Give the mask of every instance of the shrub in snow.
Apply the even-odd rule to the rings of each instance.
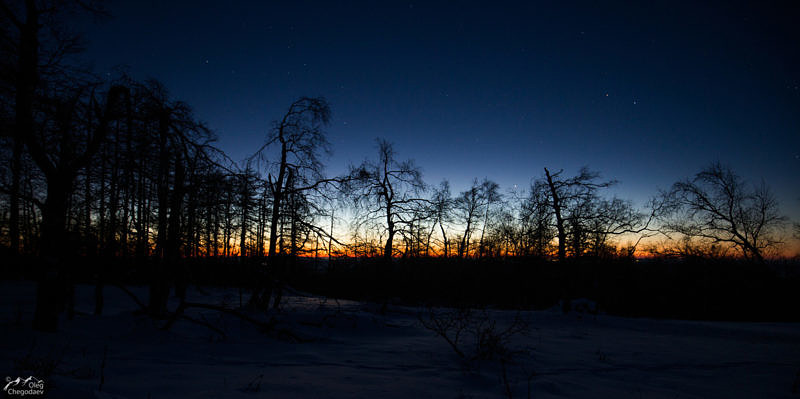
[[[513,337],[528,331],[528,326],[518,312],[512,321],[506,325],[502,326],[498,324],[497,320],[492,318],[488,310],[484,309],[459,308],[437,309],[431,307],[420,313],[419,320],[426,329],[432,331],[445,340],[459,357],[468,364],[475,361],[484,360],[510,360],[516,352],[510,346]]]

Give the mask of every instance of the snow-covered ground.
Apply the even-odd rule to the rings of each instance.
[[[274,315],[277,329],[291,333],[260,333],[255,326],[234,316],[210,310],[190,309],[187,314],[220,330],[179,319],[169,332],[159,329],[164,323],[134,313],[138,306],[120,289],[107,286],[105,316],[93,317],[93,286],[77,286],[76,318],[62,321],[58,334],[35,333],[29,329],[36,289],[31,282],[0,282],[0,374],[13,378],[31,375],[44,380],[51,398],[427,398],[495,398],[511,396],[518,398],[798,398],[800,379],[800,324],[667,321],[545,311],[521,313],[528,327],[506,344],[515,352],[506,362],[487,360],[464,363],[444,339],[422,326],[417,315],[424,310],[390,305],[384,315],[376,305],[296,295],[288,298],[282,312],[272,315],[248,314],[266,321]],[[239,290],[208,289],[190,292],[190,301],[238,306]],[[501,329],[517,316],[515,312],[490,310],[487,314]],[[146,299],[146,288],[131,287],[140,298]]]

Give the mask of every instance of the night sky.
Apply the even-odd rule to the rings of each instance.
[[[726,163],[751,182],[766,181],[778,196],[785,214],[800,220],[800,12],[794,9],[724,2],[714,5],[639,2],[624,4],[586,2],[466,3],[319,2],[153,1],[139,0],[110,2],[111,19],[85,25],[88,58],[100,74],[124,64],[135,78],[155,77],[165,83],[175,98],[187,101],[219,136],[218,144],[234,161],[244,159],[262,144],[271,123],[299,96],[325,96],[333,108],[334,120],[328,131],[334,154],[327,163],[329,175],[345,172],[347,166],[376,155],[375,137],[382,137],[394,142],[400,159],[415,158],[429,184],[448,177],[456,194],[476,178],[490,177],[506,189],[527,187],[532,178],[541,177],[544,166],[571,174],[584,164],[620,181],[615,192],[640,204],[650,196],[715,161]]]

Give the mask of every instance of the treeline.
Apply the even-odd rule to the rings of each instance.
[[[302,97],[291,104],[266,131],[264,146],[247,158],[235,163],[214,145],[214,133],[194,115],[189,105],[173,98],[162,84],[154,80],[140,81],[126,75],[99,77],[79,66],[77,39],[64,24],[75,10],[102,13],[97,2],[3,2],[0,78],[1,174],[0,237],[5,259],[35,256],[38,284],[36,328],[54,330],[64,282],[71,282],[76,259],[93,259],[100,298],[108,264],[131,264],[146,269],[150,287],[149,312],[163,316],[172,284],[182,298],[187,280],[186,259],[239,257],[254,264],[255,287],[250,302],[263,307],[279,304],[284,278],[301,256],[375,258],[390,266],[395,258],[521,259],[558,260],[634,258],[644,238],[659,236],[671,244],[649,248],[647,253],[665,255],[735,255],[761,263],[780,242],[783,223],[775,198],[765,186],[751,188],[728,167],[716,164],[660,193],[642,209],[605,191],[616,183],[585,167],[573,175],[544,167],[532,185],[521,192],[504,193],[491,179],[475,179],[470,187],[454,194],[447,180],[431,186],[424,181],[419,166],[398,157],[389,141],[377,140],[377,153],[341,176],[325,177],[324,159],[330,148],[325,133],[332,111],[324,98]]]
[[[776,201],[765,186],[753,190],[729,168],[714,164],[691,179],[676,183],[670,191],[657,194],[643,209],[626,200],[603,193],[615,183],[584,167],[575,175],[548,169],[525,190],[505,193],[491,179],[474,180],[469,188],[453,195],[447,180],[432,187],[423,181],[421,170],[410,161],[398,161],[390,142],[379,140],[376,160],[367,160],[344,175],[325,179],[322,157],[327,147],[323,129],[331,111],[323,98],[302,98],[295,102],[270,132],[263,148],[237,165],[212,145],[215,135],[193,115],[187,104],[171,99],[163,86],[154,81],[140,83],[124,76],[110,83],[95,83],[66,92],[69,97],[47,98],[55,107],[37,111],[38,120],[32,134],[5,136],[3,144],[2,242],[9,254],[46,255],[61,253],[131,260],[211,257],[328,256],[402,258],[436,257],[457,258],[536,257],[546,259],[635,257],[641,255],[740,257],[760,261],[780,244],[782,223]],[[649,243],[641,250],[641,240],[652,237]]]
[[[55,2],[46,6],[30,2],[3,2],[2,125],[2,242],[11,253],[50,254],[82,248],[83,252],[123,258],[223,256],[320,255],[380,256],[385,258],[432,256],[474,258],[506,256],[567,257],[633,256],[642,238],[657,235],[676,239],[681,244],[648,250],[721,253],[726,251],[759,261],[782,241],[779,229],[784,223],[775,199],[766,186],[752,188],[726,166],[715,164],[657,196],[642,208],[635,207],[630,201],[606,195],[603,190],[617,183],[585,167],[572,176],[561,170],[532,171],[535,183],[521,192],[503,193],[497,183],[485,178],[454,194],[447,180],[432,186],[423,181],[421,170],[412,161],[399,159],[390,142],[378,139],[376,156],[355,167],[346,175],[325,179],[323,161],[330,148],[324,132],[332,111],[324,98],[299,98],[266,130],[264,146],[247,159],[235,162],[214,146],[215,134],[194,115],[188,105],[171,97],[166,88],[155,80],[140,82],[126,75],[100,78],[80,68],[70,55],[78,50],[63,17],[79,9],[100,14],[99,5],[89,2]]]

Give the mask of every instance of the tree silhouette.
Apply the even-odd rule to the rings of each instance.
[[[252,210],[256,205],[256,198],[255,198],[257,182],[257,176],[252,168],[251,163],[248,161],[242,171],[236,178],[236,190],[238,193],[239,222],[240,228],[239,257],[243,259],[249,252],[247,248],[248,244],[247,238],[250,233],[251,219]]]
[[[548,252],[550,243],[555,237],[551,221],[553,214],[553,210],[548,201],[550,190],[549,186],[545,183],[541,181],[536,181],[531,186],[529,194],[522,202],[520,207],[519,216],[521,228],[521,241],[520,245],[521,249],[521,254],[539,257],[545,257]]]
[[[329,152],[329,145],[323,129],[331,120],[331,110],[325,98],[302,97],[291,104],[281,120],[275,123],[265,145],[257,154],[269,145],[277,145],[279,149],[278,160],[273,165],[277,173],[275,177],[270,174],[268,178],[269,191],[271,194],[272,204],[270,221],[268,258],[273,271],[280,270],[277,261],[280,218],[286,197],[292,193],[313,189],[331,180],[322,178],[321,154]],[[263,292],[258,289],[250,300],[255,304],[267,308],[272,294],[271,288]],[[276,299],[281,297],[279,291]],[[279,299],[274,304],[278,305]]]
[[[764,183],[750,188],[730,167],[715,163],[697,173],[692,179],[676,182],[670,191],[665,194],[671,217],[663,225],[665,231],[678,233],[690,238],[694,237],[709,240],[713,243],[723,243],[730,244],[746,258],[760,262],[764,262],[764,251],[774,247],[782,242],[776,235],[787,219],[779,214],[778,203],[774,196]]]
[[[493,206],[501,202],[503,198],[499,192],[499,185],[485,177],[481,184],[480,190],[482,198],[484,202],[484,216],[483,225],[481,230],[481,234],[478,245],[479,257],[484,257],[484,241],[487,229],[489,227],[490,215],[493,210]]]
[[[497,184],[485,178],[483,181],[473,180],[472,186],[459,194],[454,203],[454,208],[459,219],[464,228],[458,245],[457,252],[459,258],[470,257],[470,249],[472,245],[472,235],[476,232],[481,219],[483,219],[483,225],[480,238],[478,242],[478,254],[482,255],[484,234],[489,220],[490,206],[500,200]]]
[[[354,199],[356,206],[364,210],[366,221],[373,222],[382,219],[386,237],[383,246],[383,257],[387,263],[391,262],[394,249],[394,237],[400,227],[411,223],[411,211],[414,205],[425,200],[417,196],[424,188],[424,184],[421,178],[421,171],[410,160],[399,162],[395,159],[395,153],[391,143],[378,138],[378,161],[365,160],[360,166],[351,168],[350,177],[353,181],[350,187],[350,192]]]
[[[26,138],[26,144],[31,156],[44,175],[47,183],[47,192],[42,219],[41,247],[44,254],[64,254],[68,249],[63,246],[67,242],[65,229],[69,198],[74,188],[74,182],[79,170],[85,166],[96,152],[107,134],[111,121],[121,115],[122,102],[127,95],[127,89],[115,85],[108,92],[103,106],[98,104],[93,88],[85,87],[69,91],[66,98],[55,98],[50,101],[52,119],[45,124],[48,128],[35,138]],[[43,286],[39,289],[43,291],[37,297],[37,310],[34,320],[35,328],[46,331],[56,330],[57,322],[57,315],[56,311],[58,299],[51,294],[57,289],[50,286]]]
[[[443,180],[434,191],[432,197],[430,206],[433,217],[433,229],[438,225],[442,238],[441,242],[442,248],[442,254],[446,259],[450,253],[450,245],[446,230],[445,225],[450,223],[452,219],[452,211],[454,202],[451,196],[450,185],[447,180]]]
[[[615,181],[596,181],[600,177],[599,173],[590,171],[587,167],[583,167],[576,176],[567,178],[561,176],[564,170],[552,173],[545,167],[545,183],[550,192],[546,202],[551,207],[555,220],[555,226],[557,234],[558,248],[557,256],[559,261],[565,261],[567,254],[567,249],[571,246],[572,252],[577,255],[581,254],[586,232],[582,221],[590,218],[589,209],[597,198],[596,193],[598,189],[608,187],[616,183]]]
[[[13,153],[10,166],[12,177],[9,193],[9,230],[10,246],[13,253],[19,251],[19,206],[23,148],[33,140],[36,122],[35,118],[42,89],[54,83],[62,86],[77,77],[80,72],[65,59],[81,50],[79,35],[73,34],[65,24],[68,15],[77,9],[99,14],[104,13],[96,1],[0,1],[0,18],[5,28],[0,30],[1,49],[4,60],[0,66],[0,75],[13,93],[13,107],[14,119],[11,131]]]

